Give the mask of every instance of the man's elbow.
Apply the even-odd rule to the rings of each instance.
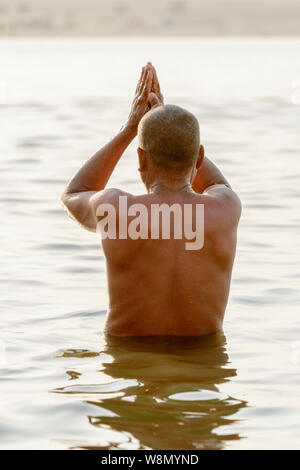
[[[69,217],[76,220],[77,218],[75,213],[74,215],[74,204],[72,203],[72,199],[70,193],[66,190],[61,194],[61,198],[60,198],[64,209]]]
[[[66,188],[63,193],[62,193],[60,198],[62,203],[65,207],[68,207],[68,203],[70,202],[70,194]]]
[[[72,220],[76,221],[79,225],[87,230],[92,232],[96,232],[96,225],[94,219],[94,217],[90,214],[82,200],[75,194],[70,193],[67,189],[61,194],[61,200],[64,208],[67,214]]]
[[[61,201],[63,205],[63,207],[66,213],[71,219],[80,223],[80,221],[78,215],[78,214],[70,196],[66,191],[64,191],[61,196]]]

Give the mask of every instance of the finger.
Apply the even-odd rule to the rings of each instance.
[[[144,85],[142,93],[143,97],[148,97],[148,96],[150,92],[152,87],[153,75],[152,71],[149,70],[147,73],[146,79]]]
[[[147,65],[142,67],[142,71],[141,75],[137,88],[136,92],[139,93],[141,93],[143,89],[147,74],[148,66],[147,68]]]
[[[141,96],[143,94],[145,89],[148,76],[148,72],[149,73],[147,69],[145,69],[145,72],[142,80],[140,85],[140,89],[139,92]]]
[[[155,93],[151,92],[149,95],[148,99],[151,107],[152,108],[154,107],[162,104],[160,99],[159,98]]]
[[[147,77],[148,72],[149,68],[148,69],[147,64],[144,68],[143,73],[141,80],[141,82],[139,88],[139,93],[142,93],[144,88]]]
[[[156,70],[154,66],[152,64],[153,80],[153,90],[156,94],[160,95],[160,85],[158,79]]]
[[[142,67],[142,69],[140,77],[137,84],[136,91],[135,89],[136,95],[139,90],[140,86],[143,76],[145,67]]]

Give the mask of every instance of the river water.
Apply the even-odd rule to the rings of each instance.
[[[300,353],[299,304],[300,252],[299,248],[300,144],[300,39],[211,39],[1,40],[0,99],[0,189],[2,221],[0,237],[1,269],[0,391],[1,395],[0,448],[198,449],[300,448]],[[104,258],[97,237],[72,223],[61,208],[60,195],[67,181],[83,162],[120,128],[126,118],[140,65],[151,59],[158,69],[166,102],[182,105],[197,114],[207,155],[219,165],[243,201],[237,256],[223,333],[187,342],[169,338],[105,342],[102,334],[107,298]],[[124,155],[112,178],[112,184],[128,191],[141,193],[143,188],[138,175],[135,141]]]

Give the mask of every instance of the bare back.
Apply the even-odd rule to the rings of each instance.
[[[149,61],[142,69],[128,118],[118,133],[95,153],[73,176],[62,195],[62,202],[69,215],[87,230],[94,232],[101,226],[103,250],[106,258],[109,295],[109,306],[105,331],[109,334],[123,336],[165,335],[198,336],[213,332],[221,328],[229,293],[231,274],[236,248],[236,235],[241,209],[239,199],[222,173],[206,155],[204,147],[200,141],[200,127],[196,116],[187,110],[175,105],[164,104],[156,71]],[[112,206],[112,218],[121,217],[124,231],[129,230],[138,221],[126,217],[126,223],[122,217],[122,211],[116,205],[120,196],[125,194],[134,217],[133,205],[142,204],[152,212],[153,205],[177,205],[177,210],[184,211],[186,204],[195,209],[195,214],[189,216],[190,221],[195,223],[196,228],[188,233],[184,230],[184,237],[178,237],[178,224],[174,224],[173,237],[156,237],[152,238],[152,230],[156,225],[155,221],[148,222],[142,235],[123,239],[124,232],[118,231],[117,237],[108,238],[102,229],[104,219],[111,220],[105,214],[105,205],[109,214]],[[109,186],[109,180],[119,160],[134,138],[138,137],[138,169],[148,194],[135,196]],[[197,242],[198,222],[197,204],[204,206],[204,222],[201,229],[201,243],[204,230],[204,244],[187,250],[186,242],[193,231]]]
[[[167,192],[158,195],[154,193],[141,196],[128,196],[128,205],[141,203],[150,208],[152,204],[204,204],[204,247],[199,250],[186,250],[186,239],[157,239],[119,240],[105,239],[102,243],[107,265],[108,284],[110,301],[105,331],[108,334],[124,336],[159,335],[178,335],[195,336],[207,334],[221,329],[229,293],[231,274],[236,248],[236,234],[239,217],[235,193],[224,186],[220,188],[213,188],[204,195],[193,192]]]

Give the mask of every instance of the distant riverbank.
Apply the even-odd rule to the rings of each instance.
[[[268,36],[298,36],[300,32],[300,1],[294,0],[226,0],[152,0],[151,4],[145,0],[140,0],[136,3],[132,0],[52,0],[51,2],[43,0],[0,0],[0,37],[25,37],[56,36],[65,37],[86,36],[90,37],[105,36]]]

